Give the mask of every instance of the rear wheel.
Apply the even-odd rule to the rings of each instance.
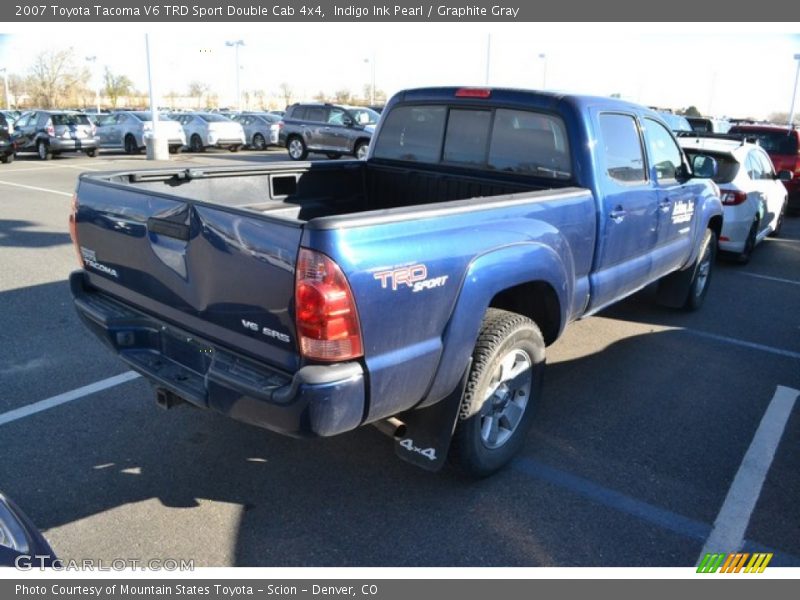
[[[124,142],[124,149],[126,153],[130,155],[134,155],[139,153],[139,147],[134,136],[132,135],[126,135]]]
[[[37,145],[37,151],[38,157],[42,160],[49,160],[52,158],[53,154],[47,143],[43,141],[39,141]]]
[[[753,251],[756,245],[759,227],[759,220],[756,216],[752,224],[742,252],[736,255],[736,261],[740,264],[747,264],[751,257]]]
[[[294,136],[287,141],[287,149],[289,156],[292,160],[306,160],[308,153],[307,148],[303,140],[300,137]]]
[[[459,418],[448,457],[461,472],[473,477],[485,477],[497,471],[507,464],[521,448],[531,424],[534,406],[540,392],[545,355],[545,345],[541,332],[534,322],[522,315],[497,309],[488,309],[473,354],[473,361],[460,410]]]
[[[267,146],[266,141],[263,135],[257,132],[253,137],[252,144],[252,149],[259,151],[265,150]]]
[[[783,224],[785,215],[787,211],[787,200],[784,200],[779,214],[777,220],[775,228],[769,235],[769,237],[778,238],[780,235]]]
[[[14,153],[8,153],[10,154],[5,154],[0,157],[0,162],[4,163],[5,164],[11,163],[13,162],[15,157]]]
[[[182,146],[178,145],[172,145],[174,146],[169,146],[169,153],[172,154],[178,154],[182,151]]]
[[[89,157],[93,158],[98,156],[98,149],[96,148],[93,148],[86,150],[86,155]]]
[[[203,152],[205,148],[204,147],[201,137],[197,134],[193,134],[190,139],[190,151],[196,153]]]

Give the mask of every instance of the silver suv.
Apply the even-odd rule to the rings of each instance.
[[[314,103],[302,104],[298,103],[288,107],[283,119],[283,125],[279,135],[279,143],[287,148],[289,156],[292,160],[305,160],[310,152],[326,154],[330,158],[338,158],[345,154],[352,155],[359,159],[365,159],[371,137],[379,117],[378,113],[366,107],[359,107]]]

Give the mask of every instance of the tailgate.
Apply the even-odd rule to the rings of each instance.
[[[295,371],[299,365],[293,317],[290,313],[294,295],[294,269],[302,232],[300,223],[280,222],[181,198],[118,186],[82,176],[77,192],[76,232],[82,260],[90,285],[144,311],[225,346],[286,370]]]

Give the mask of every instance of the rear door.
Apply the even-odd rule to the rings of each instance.
[[[658,235],[653,257],[655,271],[662,274],[681,266],[691,254],[694,228],[696,223],[695,215],[697,206],[697,199],[694,192],[695,186],[687,181],[679,182],[676,176],[678,168],[683,164],[683,154],[671,134],[663,125],[652,119],[645,117],[642,121],[647,150],[650,175],[658,193]]]
[[[344,153],[350,151],[350,136],[351,129],[345,125],[346,120],[350,118],[346,110],[340,107],[332,107],[328,113],[327,124],[324,128],[323,134],[324,144],[326,148]]]
[[[783,208],[787,195],[786,189],[782,182],[778,179],[773,165],[767,154],[762,149],[757,149],[752,152],[754,160],[757,160],[761,166],[761,177],[757,184],[764,195],[764,213],[762,223],[763,228],[770,227],[774,229],[777,224],[777,220]]]
[[[306,108],[306,116],[305,120],[301,125],[304,140],[308,148],[317,150],[326,149],[327,137],[327,133],[325,129],[328,125],[328,120],[329,108],[321,106],[310,106]]]
[[[641,130],[635,115],[621,112],[601,112],[593,111],[593,115],[597,129],[597,143],[595,147],[596,165],[601,211],[598,218],[598,246],[592,277],[592,298],[589,310],[596,310],[640,288],[653,278],[652,254],[657,244],[658,220],[658,193],[649,177]]]

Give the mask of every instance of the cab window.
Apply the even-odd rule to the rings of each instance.
[[[666,128],[653,119],[644,118],[644,131],[649,157],[652,165],[656,172],[657,181],[675,180],[677,168],[682,164],[682,154],[672,136]]]
[[[602,150],[601,154],[605,161],[606,172],[611,179],[624,183],[631,183],[642,182],[646,180],[644,164],[644,156],[637,124],[633,116],[624,114],[612,113],[604,113],[599,116]]]

